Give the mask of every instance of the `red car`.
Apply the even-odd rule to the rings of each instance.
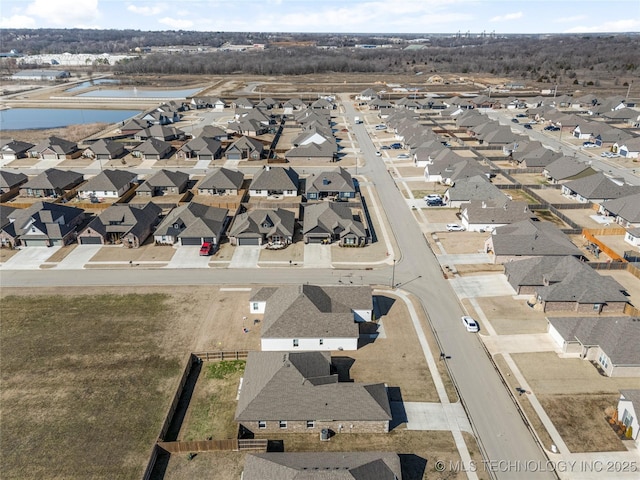
[[[213,244],[208,242],[204,242],[201,247],[199,254],[202,256],[208,256],[213,254],[214,246]]]

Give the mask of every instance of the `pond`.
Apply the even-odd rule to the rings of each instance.
[[[90,87],[95,86],[107,84],[119,84],[121,80],[111,79],[97,79],[90,81],[86,81],[76,85],[64,91],[67,92],[73,92],[85,89]]]
[[[70,125],[94,123],[100,122],[105,123],[115,123],[123,121],[140,113],[138,110],[115,110],[93,109],[72,109],[13,108],[0,111],[0,131],[11,130],[39,129],[65,127]]]
[[[173,90],[157,90],[139,89],[135,87],[131,88],[127,87],[128,88],[94,90],[76,95],[78,97],[111,98],[151,98],[174,99],[185,99],[201,90],[202,88]]]

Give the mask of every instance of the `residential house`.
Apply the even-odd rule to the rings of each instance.
[[[294,197],[298,196],[299,184],[299,178],[297,172],[291,168],[277,167],[273,167],[266,165],[254,175],[249,187],[251,197],[264,197],[275,196]]]
[[[74,241],[77,227],[81,224],[85,217],[85,213],[82,209],[54,203],[38,201],[25,209],[16,209],[7,216],[10,223],[4,226],[0,232],[0,242],[4,245],[29,247],[38,246],[63,246]]]
[[[640,342],[640,319],[626,316],[620,317],[591,317],[548,317],[548,335],[561,347],[564,358],[571,357],[584,359],[595,364],[604,375],[611,377],[640,377],[640,350],[638,346]]]
[[[306,195],[308,200],[317,200],[326,198],[345,199],[355,198],[356,192],[354,183],[350,173],[341,167],[336,171],[323,172],[311,177],[306,178]]]
[[[12,191],[17,192],[22,185],[28,181],[27,175],[20,173],[16,173],[4,170],[0,170],[0,194],[4,195]]]
[[[611,277],[598,274],[596,270],[572,256],[562,257],[539,257],[516,261],[505,264],[505,274],[509,283],[513,286],[517,294],[533,294],[535,298],[535,307],[546,312],[573,312],[585,314],[616,313],[622,314],[628,302],[624,287]]]
[[[237,195],[242,186],[244,179],[244,175],[242,172],[235,170],[231,170],[223,167],[221,168],[216,168],[206,175],[197,186],[198,195]]]
[[[631,245],[635,247],[640,247],[640,227],[636,227],[632,228],[628,228],[625,233],[624,241]]]
[[[622,157],[635,159],[639,158],[640,154],[640,137],[635,137],[622,142],[621,142],[617,149],[618,152]]]
[[[142,206],[137,206],[126,204],[113,204],[97,216],[78,234],[77,238],[79,245],[92,245],[121,244],[129,248],[139,248],[151,234],[160,217],[162,209],[151,201]]]
[[[105,160],[107,161],[120,158],[127,154],[123,143],[105,139],[100,139],[87,147],[83,152],[83,156],[96,159],[97,160]]]
[[[290,211],[279,208],[277,209],[259,209],[253,210],[236,215],[228,234],[231,245],[238,246],[245,246],[250,245],[259,246],[267,243],[277,245],[287,245],[292,244],[295,227],[295,214]]]
[[[153,174],[140,185],[136,191],[136,196],[146,196],[151,197],[165,195],[175,195],[184,193],[187,188],[189,180],[189,174],[178,171],[171,171],[163,169]]]
[[[338,383],[338,375],[331,373],[331,357],[329,352],[249,352],[235,416],[243,431],[257,432],[301,433],[319,433],[324,429],[339,433],[387,433],[392,416],[385,384],[367,384],[352,382]]]
[[[194,158],[200,161],[211,161],[222,158],[222,145],[220,141],[213,138],[203,137],[197,137],[184,144],[178,151],[179,158]]]
[[[554,184],[563,183],[592,175],[596,173],[596,172],[591,166],[586,163],[581,162],[571,157],[562,157],[548,165],[543,171],[544,175],[549,182]]]
[[[206,125],[192,131],[192,138],[203,137],[220,141],[225,141],[229,139],[229,135],[226,131],[221,128],[217,126],[211,125]]]
[[[600,172],[583,178],[570,181],[562,185],[562,194],[576,200],[581,203],[591,202],[595,204],[602,204],[605,200],[609,200],[627,196],[636,193],[640,193],[640,187],[629,185],[622,180],[609,177]]]
[[[89,198],[104,199],[116,199],[122,197],[126,192],[130,190],[137,179],[137,174],[124,170],[105,170],[90,179],[77,190],[79,197],[85,199]]]
[[[356,95],[355,100],[360,101],[368,102],[379,97],[377,92],[371,88],[367,88],[359,93],[360,94]]]
[[[354,216],[351,209],[348,204],[342,203],[327,202],[310,205],[306,205],[304,210],[303,236],[305,244],[312,243],[320,243],[327,244],[337,241],[342,246],[365,246],[367,242],[367,232],[365,227],[358,217]]]
[[[508,199],[504,193],[497,187],[488,181],[485,176],[478,175],[468,178],[464,178],[456,181],[455,184],[446,190],[443,196],[444,201],[451,207],[458,208],[463,204],[473,201],[483,201],[506,202]]]
[[[505,196],[504,200],[493,201],[475,200],[461,205],[461,222],[467,231],[484,232],[492,232],[495,228],[518,222],[536,218],[534,213],[530,211],[527,202],[515,201],[508,200]]]
[[[250,137],[242,136],[226,148],[225,155],[228,160],[260,160],[264,154],[264,145],[258,140]]]
[[[76,143],[55,136],[51,136],[32,147],[29,151],[29,156],[40,158],[44,160],[59,160],[78,158],[82,153],[78,148]]]
[[[15,140],[11,140],[3,144],[0,148],[0,160],[4,160],[9,161],[15,160],[19,158],[24,158],[28,156],[29,152],[35,145],[31,143],[27,142],[19,141]]]
[[[249,99],[244,97],[239,97],[231,103],[231,107],[235,109],[239,109],[248,110],[255,108],[253,102]]]
[[[171,126],[156,124],[154,124],[149,127],[136,133],[133,138],[138,141],[142,141],[152,139],[168,142],[175,140],[181,140],[185,138],[185,133],[181,130]]]
[[[129,136],[133,136],[139,132],[149,127],[152,124],[148,121],[137,118],[133,118],[123,123],[119,130],[122,135],[127,137]]]
[[[261,351],[281,351],[296,350],[317,351],[354,350],[358,349],[359,323],[371,321],[373,304],[371,286],[342,286],[324,287],[306,284],[285,286],[277,288],[269,287],[261,288],[253,292],[249,304],[251,313],[264,312],[261,330]],[[261,303],[267,304],[262,308]]]
[[[280,107],[280,102],[279,102],[274,99],[270,97],[266,97],[266,98],[260,100],[256,106],[259,109],[263,108],[269,110]]]
[[[55,197],[64,195],[67,191],[71,190],[82,183],[85,180],[83,174],[74,171],[51,168],[30,179],[20,187],[20,196],[33,197]]]
[[[170,143],[151,137],[140,144],[133,150],[133,155],[142,157],[145,160],[159,160],[169,158],[174,150]]]
[[[295,112],[299,112],[306,109],[307,105],[299,98],[293,98],[283,103],[283,111],[284,115],[291,115]]]
[[[485,242],[485,251],[494,254],[494,263],[506,263],[511,261],[543,256],[559,258],[570,255],[579,258],[583,258],[583,253],[577,246],[572,243],[568,236],[552,223],[536,221],[530,219],[495,228],[490,236]]]
[[[214,207],[192,202],[173,209],[159,224],[154,233],[154,239],[157,244],[167,244],[171,245],[178,243],[183,246],[195,246],[207,242],[213,245],[216,251],[228,224],[228,209]]]
[[[620,397],[617,406],[617,418],[626,428],[626,437],[634,440],[637,448],[640,448],[640,389],[626,389],[624,390],[620,390]]]
[[[228,133],[236,133],[244,136],[253,137],[262,135],[268,133],[269,129],[269,123],[264,123],[254,118],[240,118],[239,120],[228,124],[226,128]],[[257,111],[256,109],[251,111]]]
[[[338,480],[402,480],[402,470],[399,456],[395,453],[383,452],[272,452],[268,453],[246,454],[242,475],[242,480],[293,480],[299,478]]]
[[[332,101],[327,98],[320,98],[315,101],[311,103],[310,108],[314,110],[332,110],[336,108],[336,105]]]

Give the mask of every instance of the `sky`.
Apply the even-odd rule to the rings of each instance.
[[[107,0],[2,0],[0,7],[0,28],[76,28],[157,30],[182,30],[244,32],[323,32],[346,33],[470,33],[561,33],[640,32],[640,0],[379,0]]]

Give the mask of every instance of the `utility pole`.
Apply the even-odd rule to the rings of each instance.
[[[392,273],[391,284],[391,288],[395,288],[395,271],[396,259],[393,260]]]

